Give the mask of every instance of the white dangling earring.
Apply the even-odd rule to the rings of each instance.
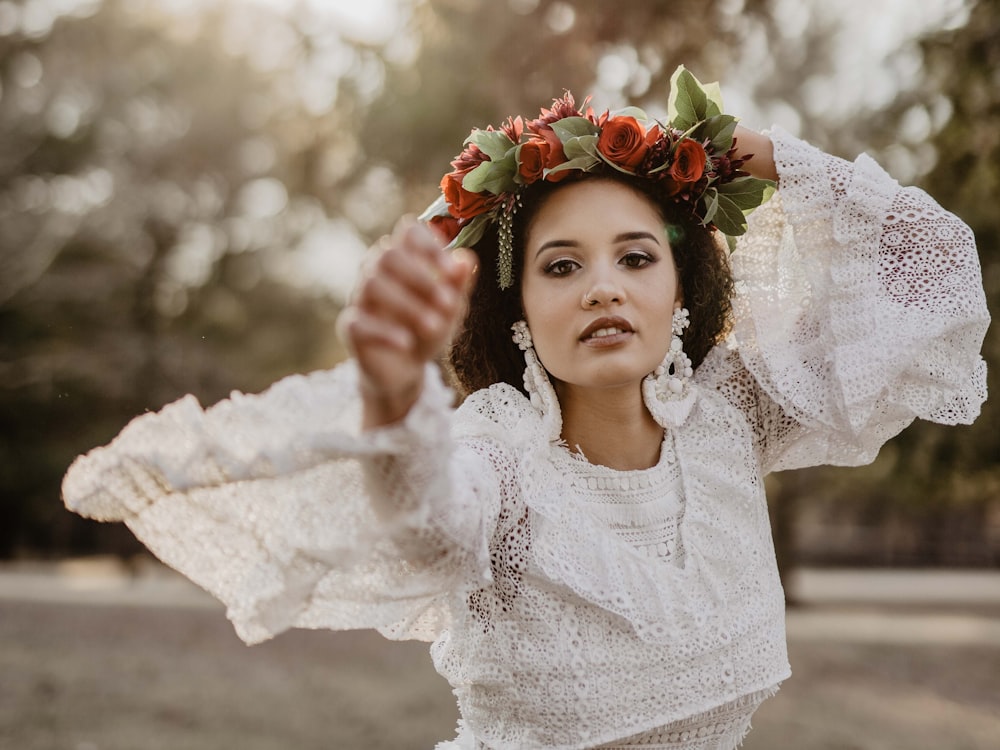
[[[690,325],[689,312],[686,308],[681,307],[674,311],[672,319],[672,337],[669,348],[661,364],[655,369],[653,373],[657,380],[657,391],[669,399],[676,399],[681,397],[686,389],[687,381],[694,375],[691,361],[683,351],[681,338],[685,329]]]
[[[545,370],[542,366],[534,349],[530,331],[526,321],[522,319],[512,325],[513,341],[524,353],[526,367],[523,376],[524,385],[533,406],[541,412],[543,420],[548,426],[550,439],[559,441],[561,434],[561,414],[557,396]]]
[[[694,391],[691,387],[693,372],[692,362],[683,350],[681,338],[684,330],[689,326],[689,311],[684,308],[679,308],[674,311],[672,321],[672,339],[665,357],[652,373],[645,378],[643,384],[643,396],[647,407],[658,423],[665,427],[677,427],[686,419],[694,400]]]

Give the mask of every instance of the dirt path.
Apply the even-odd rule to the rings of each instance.
[[[0,597],[0,750],[325,750],[341,748],[429,750],[438,740],[452,738],[457,713],[448,686],[433,671],[423,644],[387,642],[374,633],[291,632],[251,649],[238,640],[218,607],[180,587],[179,601],[152,606],[151,601],[96,605],[10,595]],[[993,606],[930,611],[904,603],[892,609],[843,604],[815,606],[789,614],[789,633],[793,678],[759,711],[745,750],[995,750],[1000,747],[1000,619]]]

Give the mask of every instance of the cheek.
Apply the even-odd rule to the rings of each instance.
[[[540,329],[550,328],[558,324],[560,320],[565,318],[572,312],[567,308],[565,288],[558,284],[553,284],[537,279],[526,280],[522,286],[522,308],[533,334],[536,327]]]
[[[551,371],[553,367],[559,370],[560,352],[566,345],[566,333],[572,329],[572,307],[567,304],[564,291],[544,284],[526,282],[522,288],[522,306],[531,334],[535,351],[543,366]]]

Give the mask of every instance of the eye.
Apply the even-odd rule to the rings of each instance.
[[[623,265],[629,268],[641,268],[657,261],[654,257],[645,251],[630,251],[623,256],[619,262]]]
[[[555,260],[545,266],[543,270],[545,274],[555,276],[566,276],[580,266],[576,261],[564,258]]]

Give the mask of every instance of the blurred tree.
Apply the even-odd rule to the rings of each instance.
[[[803,507],[815,532],[799,540],[798,556],[847,563],[1000,565],[1000,405],[995,397],[984,405],[982,416],[972,426],[952,428],[918,421],[892,441],[872,466],[861,470],[820,469],[808,473],[813,491],[809,507]],[[882,160],[927,165],[920,182],[930,194],[972,226],[980,251],[989,309],[1000,310],[1000,216],[994,202],[1000,191],[1000,0],[972,0],[966,3],[967,20],[956,27],[931,33],[897,53],[910,68],[915,55],[921,71],[913,88],[900,90],[890,106],[865,119],[871,145]],[[1000,335],[995,324],[987,334],[983,354],[990,366],[987,385],[994,395],[1000,388]],[[787,487],[793,495],[802,482]]]
[[[127,537],[118,530],[84,524],[61,510],[57,502],[60,477],[73,456],[112,437],[130,417],[190,391],[211,402],[234,388],[256,390],[289,371],[315,368],[337,358],[332,330],[335,305],[329,296],[307,294],[284,283],[288,254],[314,236],[337,236],[322,201],[351,185],[354,169],[352,131],[328,109],[348,121],[361,105],[348,71],[325,86],[317,59],[339,48],[349,69],[367,55],[332,37],[311,36],[275,15],[218,2],[168,16],[162,3],[109,0],[105,2],[0,3],[0,383],[0,558],[25,549],[68,548],[94,535]]]
[[[831,95],[840,14],[828,4],[776,0],[399,0],[399,16],[380,41],[350,39],[304,0],[284,16],[245,2],[137,0],[0,0],[0,421],[0,558],[25,550],[133,547],[118,527],[83,524],[55,502],[62,473],[73,456],[112,437],[130,417],[190,391],[210,403],[232,389],[257,390],[285,373],[327,365],[339,357],[332,334],[331,285],[370,240],[387,230],[403,210],[418,211],[436,196],[438,180],[469,130],[517,112],[530,115],[567,89],[609,108],[632,102],[662,115],[668,77],[682,61],[703,80],[720,79],[733,110],[761,128],[778,119],[826,149],[852,157],[877,134],[878,112],[857,113]],[[953,460],[979,478],[947,490],[957,480],[946,470],[932,477],[943,489],[925,495],[929,508],[984,494],[995,480],[980,471],[997,445],[984,420],[953,445],[954,432],[920,428],[891,445],[873,468],[852,472],[850,489],[837,471],[822,471],[774,481],[779,547],[791,549],[797,498],[808,496],[810,508],[853,507],[844,497],[872,497],[868,512],[888,513],[883,496],[909,497],[897,480],[904,472],[926,485],[931,470]],[[980,30],[956,29],[926,46],[927,84],[898,96],[899,121],[912,122],[917,102],[939,127],[955,92],[973,92],[963,56],[942,52],[957,44],[971,60],[988,46],[996,0],[981,0],[976,10]],[[940,151],[955,158],[952,171],[935,172],[934,195],[941,199],[970,157],[995,141],[995,84],[984,61],[974,99],[994,111],[974,133],[968,121]],[[979,177],[966,196],[977,213],[951,205],[995,242],[996,226],[972,198],[994,172]],[[911,470],[893,457],[911,455]]]
[[[706,79],[720,77],[742,47],[776,33],[766,0],[662,0],[611,5],[593,0],[432,0],[400,2],[400,17],[409,23],[379,45],[346,38],[303,2],[284,16],[244,3],[208,0],[200,5],[143,0],[36,0],[30,3],[0,2],[0,420],[0,558],[28,549],[66,549],[120,533],[112,527],[85,526],[54,503],[62,473],[74,455],[113,436],[128,418],[191,391],[209,403],[233,387],[255,391],[285,373],[333,361],[330,297],[304,295],[282,283],[294,268],[385,232],[404,207],[415,209],[431,200],[438,180],[470,126],[515,111],[532,112],[568,87],[596,93],[610,105],[636,99],[662,111],[667,77],[682,60]]]

